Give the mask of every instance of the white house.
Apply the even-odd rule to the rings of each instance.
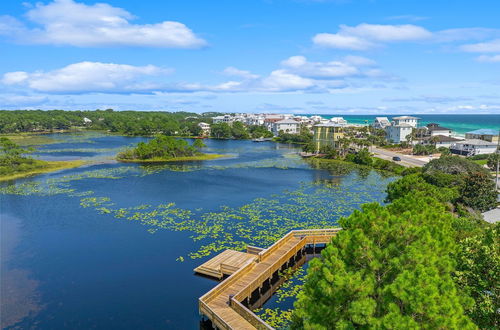
[[[283,131],[284,133],[293,134],[298,134],[300,131],[300,123],[292,119],[285,119],[278,121],[274,122],[272,127],[272,131],[275,136],[278,136],[280,131]]]
[[[420,118],[409,116],[401,116],[399,117],[393,117],[392,120],[392,124],[393,126],[404,125],[409,125],[414,128],[416,128],[418,125],[418,121]]]
[[[231,124],[234,120],[232,116],[230,115],[224,115],[220,116],[212,117],[214,125],[215,124],[220,123],[224,123]]]
[[[442,128],[439,124],[433,123],[429,123],[431,124],[426,125],[427,133],[428,136],[451,136],[452,132],[451,129],[443,127]]]
[[[334,117],[330,118],[329,122],[334,124],[341,125],[347,125],[347,121],[342,117]]]
[[[433,136],[428,136],[423,138],[422,143],[422,144],[431,145],[435,145],[436,148],[445,147],[445,148],[449,148],[454,144],[462,140],[450,136],[440,135],[435,135]]]
[[[461,141],[455,143],[450,147],[450,151],[455,154],[463,155],[468,156],[472,156],[482,154],[488,154],[495,153],[497,149],[497,143],[476,139],[469,139]]]
[[[374,128],[379,129],[386,129],[384,128],[391,125],[391,124],[387,117],[376,117],[372,125]]]
[[[93,123],[92,122],[92,120],[86,117],[85,118],[84,116],[83,121],[85,125]]]
[[[199,124],[198,122],[198,126],[202,129],[202,134],[205,135],[209,135],[210,133],[210,124],[202,122],[200,122]]]
[[[386,139],[391,142],[393,143],[397,143],[406,142],[406,137],[411,134],[414,127],[408,124],[400,124],[398,125],[392,125],[385,127],[386,135]]]

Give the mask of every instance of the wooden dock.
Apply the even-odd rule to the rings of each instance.
[[[197,273],[221,279],[225,275],[231,275],[245,265],[247,261],[256,259],[257,255],[228,249],[193,270]]]
[[[267,249],[261,249],[253,247],[247,248],[247,253],[234,254],[238,251],[227,250],[201,266],[208,265],[205,269],[216,269],[219,264],[219,272],[223,272],[220,266],[225,264],[225,260],[231,259],[231,263],[239,267],[226,279],[199,299],[199,310],[201,314],[209,318],[214,326],[220,329],[273,329],[251,311],[252,302],[258,301],[262,295],[271,293],[278,287],[280,279],[280,272],[294,265],[304,257],[306,245],[311,245],[328,243],[341,228],[334,229],[296,230],[290,232]],[[241,259],[237,260],[239,255]]]

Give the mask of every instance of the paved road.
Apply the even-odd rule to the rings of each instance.
[[[406,166],[413,166],[420,167],[424,166],[427,162],[423,160],[417,159],[413,157],[399,153],[383,149],[377,148],[372,148],[371,152],[375,154],[375,156],[376,156],[383,159],[390,160],[392,161],[392,157],[396,156],[401,158],[401,161],[396,163]]]

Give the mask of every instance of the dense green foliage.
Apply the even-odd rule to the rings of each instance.
[[[494,171],[497,169],[497,165],[499,161],[500,157],[500,153],[498,152],[488,155],[487,160],[487,165],[490,170]]]
[[[412,153],[415,155],[429,155],[437,152],[437,150],[435,146],[431,144],[427,145],[418,144],[414,146],[413,149]]]
[[[343,229],[323,252],[321,258],[311,261],[304,289],[297,300],[293,324],[295,328],[317,329],[348,328],[467,328],[498,328],[499,284],[500,277],[499,238],[499,225],[493,226],[485,222],[477,212],[493,207],[497,196],[491,176],[478,165],[462,158],[444,156],[431,162],[420,172],[409,174],[388,185],[387,201],[393,202],[386,207],[370,203],[340,222]]]
[[[488,173],[478,172],[467,175],[464,181],[464,185],[461,187],[460,196],[460,200],[463,204],[472,208],[483,212],[491,209],[495,207],[497,203],[497,197],[498,195],[495,188],[495,184]]]
[[[0,137],[0,174],[1,176],[30,171],[44,166],[45,162],[36,160],[25,155],[31,152],[31,150],[22,148],[16,144],[5,137]]]
[[[273,133],[263,126],[255,125],[250,125],[249,127],[248,125],[248,130],[252,138],[271,138],[273,137]]]
[[[431,174],[438,173],[443,173],[456,175],[465,174],[469,174],[475,172],[487,172],[483,167],[465,158],[457,156],[444,156],[433,160],[424,166],[424,172]]]
[[[310,130],[305,127],[301,127],[300,132],[299,134],[292,134],[281,132],[280,131],[279,135],[276,140],[283,143],[301,144],[308,145],[311,141],[312,143],[313,135],[310,131]]]
[[[353,154],[352,153],[347,155],[346,158],[347,161],[351,161],[357,164],[362,165],[370,166],[373,162],[373,158],[371,157],[371,153],[365,148],[364,148],[359,151]]]
[[[142,142],[139,142],[136,148],[127,150],[118,155],[118,159],[123,160],[137,160],[160,159],[168,159],[182,157],[188,157],[193,156],[199,153],[196,147],[188,144],[188,142],[182,139],[178,139],[168,136],[160,135],[146,143]]]
[[[240,139],[259,138],[263,137],[267,138],[272,137],[272,133],[264,127],[260,126],[252,126],[246,127],[243,123],[239,122],[235,122],[230,125],[224,122],[220,123],[212,124],[211,129],[211,137],[218,139]]]
[[[453,261],[450,255],[456,246],[450,234],[452,218],[440,203],[422,193],[405,196],[386,207],[375,203],[364,205],[361,212],[356,210],[350,217],[339,222],[343,228],[322,253],[322,257],[311,261],[305,286],[297,301],[294,327],[299,329],[366,328],[457,328],[466,329],[475,327],[464,313],[464,308],[472,304],[471,300],[459,293],[452,279]]]
[[[211,123],[211,119],[208,115],[183,112],[169,112],[159,111],[155,112],[145,111],[115,111],[110,110],[82,111],[73,111],[53,110],[49,111],[33,110],[0,111],[0,133],[35,132],[41,132],[59,130],[65,130],[77,127],[86,129],[103,130],[129,135],[136,135],[149,136],[161,133],[168,135],[197,136],[202,132],[197,123],[202,122]],[[92,122],[85,122],[84,118],[88,119]]]
[[[469,308],[467,312],[476,324],[478,326],[483,329],[492,329],[500,327],[500,321],[497,311],[500,305],[500,246],[498,243],[500,240],[500,224],[493,227],[487,226],[473,219],[463,219],[456,222],[458,237],[457,249],[454,256],[457,264],[456,270],[454,274],[454,279],[460,289],[466,294],[473,298],[475,304]]]
[[[199,150],[200,149],[206,147],[206,146],[202,139],[195,139],[193,142],[192,146],[197,149]]]

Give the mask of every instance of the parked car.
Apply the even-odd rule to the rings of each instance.
[[[401,158],[397,156],[395,156],[391,159],[394,161],[401,161]]]

